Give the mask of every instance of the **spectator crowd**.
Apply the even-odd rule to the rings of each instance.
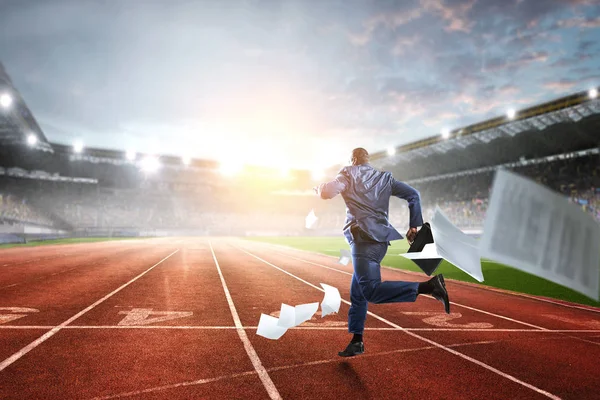
[[[324,201],[310,195],[285,195],[246,189],[222,187],[200,187],[191,191],[179,190],[174,191],[164,185],[142,185],[136,188],[117,189],[94,184],[37,181],[17,178],[0,178],[0,223],[26,223],[36,225],[75,228],[184,229],[200,229],[208,233],[235,235],[247,232],[261,232],[305,234],[304,218],[312,208],[319,218],[318,230],[322,232],[339,232],[344,223],[345,213],[342,198]],[[430,220],[437,206],[452,220],[463,229],[483,227],[494,172],[482,172],[412,183],[420,192],[425,220]],[[562,194],[600,222],[600,183],[598,154],[523,166],[514,168],[515,172],[533,179]],[[408,220],[408,210],[405,202],[393,200],[390,210],[390,221],[400,229],[406,228]]]

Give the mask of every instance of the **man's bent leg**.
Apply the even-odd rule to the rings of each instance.
[[[353,258],[355,263],[355,275],[364,296],[368,302],[377,303],[410,302],[414,302],[418,294],[418,290],[419,282],[391,281],[381,282],[380,263],[384,257],[387,251],[387,244],[383,243],[370,243],[357,247]]]
[[[401,302],[413,302],[417,299],[419,282],[391,281],[387,281],[383,282],[379,281],[380,282],[372,282],[368,285],[371,287],[368,299],[371,303],[379,304]]]

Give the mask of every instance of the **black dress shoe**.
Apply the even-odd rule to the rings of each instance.
[[[434,287],[434,288],[431,294],[436,299],[440,301],[444,304],[446,314],[450,314],[450,304],[448,294],[445,286],[444,279],[442,274],[441,274],[434,277],[431,281]]]
[[[364,346],[363,342],[351,342],[346,348],[343,352],[338,352],[338,355],[342,357],[349,357],[357,355],[364,353]]]

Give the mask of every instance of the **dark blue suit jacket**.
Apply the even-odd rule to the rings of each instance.
[[[410,213],[410,227],[421,227],[423,223],[419,192],[410,186],[394,179],[391,173],[377,170],[367,163],[362,165],[344,167],[338,174],[335,180],[319,185],[318,193],[322,199],[330,199],[339,194],[343,196],[347,209],[347,217],[344,229],[344,234],[349,243],[353,242],[351,228],[356,225],[374,240],[380,242],[387,242],[404,238],[388,221],[389,201],[391,195],[407,200]]]

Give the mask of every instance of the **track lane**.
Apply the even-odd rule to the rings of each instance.
[[[297,266],[298,261],[294,260],[286,259],[285,254],[273,254],[272,249],[253,245],[250,251],[280,267],[314,284],[317,280],[332,279],[331,284],[338,287],[342,293],[345,287],[349,286],[349,276],[324,268],[313,266],[311,270],[310,265]],[[380,305],[378,309],[376,304],[373,308],[369,305],[371,311],[377,309],[376,313],[385,317],[401,325],[405,320],[399,321],[394,313],[396,305]],[[504,360],[501,352],[497,358],[492,359],[488,364],[503,371]],[[588,360],[589,360],[596,350],[597,346],[593,344],[581,343],[590,349],[587,353],[584,351],[580,354]],[[523,380],[530,383],[545,390],[546,389],[543,385],[548,383],[548,379],[527,380]],[[573,371],[586,371],[586,361],[581,361],[573,366]],[[561,369],[546,367],[546,371],[550,377],[553,375],[557,376],[561,374]],[[523,375],[521,369],[515,369],[513,375],[520,379]],[[535,332],[540,341],[541,345],[544,345],[542,340],[543,332]],[[456,332],[448,332],[443,334],[453,338]],[[480,352],[486,352],[480,348],[473,348],[477,355]],[[537,361],[542,365],[544,359],[540,354]],[[563,392],[569,394],[567,388],[562,387]],[[412,308],[419,308],[418,301]],[[428,337],[420,332],[416,332],[421,336]],[[550,304],[544,304],[544,306],[557,306]],[[248,248],[248,241],[244,247]],[[473,356],[474,359],[480,359],[476,356]],[[563,335],[563,340],[568,338]],[[524,362],[526,365],[527,361],[525,358]],[[415,280],[413,275],[411,280]],[[389,272],[396,273],[394,270]],[[498,321],[504,321],[499,318]],[[474,336],[478,333],[472,333]],[[438,336],[442,334],[438,332]],[[397,280],[398,275],[395,275]],[[346,289],[346,296],[348,289]],[[236,242],[242,244],[242,242]]]
[[[89,253],[90,262],[79,260],[75,268],[66,273],[49,277],[43,280],[33,281],[26,285],[8,288],[0,291],[0,307],[25,307],[40,310],[10,323],[18,325],[57,325],[99,298],[143,271],[158,260],[173,251],[175,247],[166,247],[149,246],[143,247],[116,249],[95,249]]]
[[[271,341],[256,335],[249,336],[259,355],[268,368],[286,361],[304,360],[308,362],[317,358],[322,358],[324,354],[334,355],[347,344],[348,333],[337,331],[321,332],[313,330],[307,340],[307,332],[291,329],[279,341]],[[231,260],[224,260],[223,269],[226,279],[236,277],[248,287],[243,293],[268,290],[267,284],[279,289],[268,292],[270,296],[278,298],[277,303],[285,302],[295,287],[297,280],[270,267],[271,271],[265,268],[266,264],[260,266],[251,261],[253,257],[240,250],[237,259],[230,253]],[[438,358],[449,370],[460,371],[470,374],[477,374],[488,383],[495,385],[496,398],[508,397],[515,398],[546,398],[541,390],[530,390],[517,381],[508,379],[449,353],[455,351],[449,349],[445,351],[438,346],[433,350],[441,354]],[[377,381],[396,379],[395,390],[389,393],[374,392],[373,397],[405,395],[407,388],[403,385],[411,379],[403,373],[411,370],[408,365],[413,362],[400,357],[400,363],[408,363],[405,368],[394,368],[392,373],[387,375],[381,371],[381,363],[374,358],[358,357],[352,360],[339,359],[338,363],[354,362],[367,364],[365,371],[378,371],[371,374],[369,379],[373,379],[369,391],[377,390]],[[293,382],[313,382],[321,377],[314,370],[322,367],[307,366],[305,370],[294,371],[295,379],[290,381],[290,374],[281,379],[278,374],[272,374],[272,378],[283,396],[310,397],[314,395],[310,387],[300,387]],[[423,347],[423,339],[419,339],[412,335],[407,335],[403,331],[369,332],[372,345],[378,342],[385,348],[407,349],[411,347]],[[319,391],[320,398],[339,398],[344,392],[346,374],[334,374],[328,377],[325,392]],[[450,394],[455,397],[467,396],[467,389],[472,397],[481,398],[490,396],[490,392],[484,386],[463,388],[462,391]],[[236,301],[236,292],[232,289],[234,301],[243,303],[250,308],[254,306],[241,298],[242,289],[237,292],[240,300]],[[435,366],[421,363],[420,368],[432,368],[428,372],[431,376],[438,374]],[[422,380],[418,386],[411,386],[410,391],[413,395],[422,391]],[[322,300],[322,293],[306,285],[308,295],[317,292]],[[330,343],[332,337],[336,337],[335,343]],[[438,388],[438,394],[442,393],[444,389]],[[386,339],[382,335],[390,335]],[[432,356],[426,355],[427,360]],[[369,375],[361,376],[366,379]],[[394,340],[391,335],[396,335]]]
[[[114,251],[122,251],[126,248],[134,248],[138,247],[127,241],[111,241],[107,242],[84,243],[83,246],[76,244],[51,245],[35,247],[0,249],[0,291],[6,287],[18,286],[32,283],[67,271],[75,267],[81,266],[83,262],[94,263],[104,255]],[[153,240],[147,244],[159,242]]]
[[[228,383],[248,393],[265,393],[257,376],[220,380],[216,378],[247,372],[253,369],[234,330],[148,329],[70,329],[65,327],[50,340],[44,343],[15,364],[16,368],[8,368],[0,373],[0,397],[21,398],[91,398],[133,393],[130,397],[184,399],[202,397],[214,392],[217,398],[227,398]],[[210,323],[233,325],[214,264],[206,245],[201,249],[201,244],[194,242],[194,249],[186,249],[174,255],[106,299],[74,321],[74,323],[111,324],[123,319],[115,305],[134,301],[136,306],[176,311],[182,307],[196,312],[196,321],[202,325]],[[146,394],[145,389],[166,385],[172,387]],[[198,385],[179,385],[187,381],[208,381]],[[160,321],[155,324],[169,326],[173,321]],[[44,371],[57,371],[50,375]]]
[[[153,310],[149,312],[162,312],[191,313],[191,315],[156,322],[149,325],[170,326],[184,325],[189,326],[233,326],[234,322],[229,312],[226,298],[219,290],[221,283],[207,241],[194,244],[194,249],[190,249],[184,244],[179,253],[175,255],[131,286],[113,296],[77,321],[77,325],[116,325],[127,322],[126,318],[135,323],[135,315],[144,316],[144,312],[136,313],[131,310]],[[146,314],[146,319],[159,318],[168,318],[169,314]]]

